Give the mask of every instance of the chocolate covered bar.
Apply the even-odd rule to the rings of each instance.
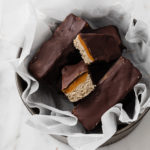
[[[94,30],[93,29],[93,33],[79,33],[74,41],[74,45],[80,52],[83,59],[85,63],[89,64],[97,60],[102,61],[109,62],[120,57],[121,55],[121,41],[120,36],[118,32],[116,27],[112,26],[109,26],[101,28]]]
[[[73,114],[78,117],[79,120],[82,124],[87,130],[91,130],[95,128],[96,126],[100,121],[103,114],[110,108],[126,96],[133,88],[135,84],[139,81],[141,77],[141,73],[139,72],[137,68],[135,68],[129,60],[121,56],[117,61],[109,70],[99,82],[97,86],[93,92],[82,100],[73,110]]]
[[[117,27],[112,25],[108,25],[110,26],[104,26],[106,27],[99,28],[95,30],[91,31],[92,32],[101,34],[113,36],[113,38],[119,43],[117,44],[121,46],[122,44],[120,35]]]
[[[119,33],[119,31],[117,27],[113,25],[109,25],[107,26],[101,27],[97,29],[94,29],[94,30],[90,28],[91,27],[86,28],[86,32],[84,33],[97,33],[107,35],[113,36],[114,39],[115,37],[115,39],[118,43],[120,47],[120,48],[124,48],[124,46],[122,44],[121,37]]]
[[[29,71],[35,78],[39,80],[45,76],[48,72],[52,72],[56,69],[54,68],[58,68],[66,63],[66,57],[68,57],[69,53],[73,51],[74,50],[73,45],[73,40],[77,35],[79,33],[85,28],[87,27],[87,22],[82,19],[72,14],[66,17],[66,18],[55,31],[51,38],[41,46],[40,50],[36,53],[34,57],[29,64]]]
[[[80,33],[78,35],[74,41],[74,44],[77,49],[79,49],[80,52],[83,59],[86,64],[89,64],[93,62],[98,60],[101,61],[110,62],[110,61],[120,57],[121,55],[121,50],[119,46],[117,41],[116,40],[113,36],[101,34],[93,33]]]
[[[97,85],[99,81],[105,74],[116,61],[115,59],[114,61],[112,61],[108,63],[107,63],[103,61],[98,61],[91,63],[93,64],[88,65],[88,69],[91,76],[91,78],[93,82],[93,84]]]
[[[127,94],[126,97],[121,100],[120,101],[121,104],[122,102],[123,108],[130,118],[133,118],[134,114],[134,110],[135,111],[133,108],[135,107],[135,98],[136,98],[134,90],[133,90]]]
[[[71,102],[76,102],[83,98],[93,91],[95,86],[93,84],[89,72],[88,74],[88,69],[84,62],[82,61],[78,63],[79,64],[65,66],[62,70],[62,90],[63,92],[68,98]]]

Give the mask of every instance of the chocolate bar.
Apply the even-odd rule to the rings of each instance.
[[[117,39],[113,36],[109,34],[93,33],[79,33],[74,41],[74,46],[79,50],[81,55],[83,59],[86,64],[89,64],[93,62],[99,60],[97,61],[102,61],[109,62],[120,57],[121,55],[121,50],[120,45]]]
[[[62,90],[63,92],[68,98],[71,102],[76,102],[83,98],[93,91],[95,86],[93,84],[89,73],[88,72],[88,68],[82,60],[81,62],[77,63],[79,64],[65,66],[62,70]]]
[[[82,19],[72,14],[66,17],[66,18],[55,31],[51,38],[41,46],[40,50],[36,53],[34,57],[29,64],[29,71],[35,78],[39,80],[43,78],[48,72],[52,72],[55,68],[59,68],[59,67],[64,65],[65,62],[66,64],[66,58],[70,52],[71,52],[74,50],[73,45],[73,40],[77,35],[79,33],[85,28],[83,27],[87,27],[87,22]]]
[[[114,61],[112,61],[108,63],[107,63],[103,61],[97,61],[89,65],[88,68],[90,74],[93,82],[93,84],[97,85],[99,81],[105,74],[116,61],[115,59]]]
[[[134,114],[134,110],[136,109],[132,109],[135,107],[135,98],[136,98],[135,94],[134,89],[126,95],[126,97],[121,100],[120,101],[121,104],[122,102],[123,108],[130,118],[133,118]]]
[[[113,36],[120,46],[121,44],[122,46],[121,38],[117,27],[112,25],[108,25],[110,26],[107,26],[100,28],[97,29],[90,32],[92,32],[102,34]]]
[[[121,56],[117,61],[109,70],[99,82],[97,86],[93,92],[86,97],[73,109],[73,113],[87,130],[91,130],[95,128],[100,121],[102,116],[107,110],[113,106],[122,99],[132,90],[134,86],[140,79],[142,75],[141,74],[138,70],[139,69],[135,68],[129,60]]]
[[[73,47],[71,48],[73,48],[71,52],[67,55],[69,56],[65,56],[67,57],[63,59],[64,58],[60,58],[61,64],[56,67],[52,68],[51,71],[46,74],[46,76],[44,76],[43,80],[45,80],[45,83],[50,85],[56,89],[58,91],[56,92],[62,93],[61,90],[62,84],[62,80],[61,69],[66,65],[73,65],[78,63],[82,60],[78,50],[77,50]]]

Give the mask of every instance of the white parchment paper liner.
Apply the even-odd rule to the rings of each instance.
[[[117,120],[118,120],[124,123],[130,123],[138,119],[139,114],[143,112],[146,108],[150,106],[150,90],[149,86],[150,81],[149,74],[150,59],[149,32],[147,26],[142,21],[138,20],[135,25],[133,22],[133,17],[128,13],[131,11],[123,9],[126,5],[115,3],[119,1],[105,0],[106,1],[97,0],[87,1],[83,0],[82,2],[78,0],[74,1],[66,0],[55,0],[46,1],[37,1],[26,5],[26,10],[28,13],[27,21],[24,28],[24,38],[23,49],[21,57],[12,62],[15,70],[27,84],[27,87],[22,95],[23,100],[31,107],[38,107],[40,110],[40,115],[34,115],[26,122],[33,127],[38,129],[42,132],[49,134],[62,135],[67,136],[68,143],[73,148],[77,150],[93,150],[95,149],[104,143],[114,135],[117,129]],[[87,20],[92,27],[95,28],[101,27],[107,25],[116,25],[120,29],[120,33],[124,44],[128,49],[122,54],[133,62],[133,64],[141,71],[143,76],[139,83],[134,88],[136,97],[135,100],[134,115],[132,119],[131,119],[124,110],[121,103],[117,104],[106,112],[102,117],[102,134],[85,134],[85,131],[77,119],[71,112],[73,106],[70,102],[59,95],[56,95],[55,90],[45,85],[40,85],[29,73],[27,67],[29,62],[42,43],[50,37],[56,25],[59,21],[63,21],[66,16],[72,12],[82,17]],[[141,99],[139,101],[139,95],[141,95]]]

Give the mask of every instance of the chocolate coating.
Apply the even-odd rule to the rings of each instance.
[[[48,83],[57,89],[58,91],[61,90],[62,84],[61,69],[66,65],[72,65],[76,64],[81,61],[81,57],[78,50],[77,50],[73,47],[69,47],[73,49],[69,51],[72,51],[66,56],[68,57],[64,56],[66,57],[61,57],[60,60],[61,64],[59,64],[55,67],[51,69],[52,70],[45,75],[43,79],[47,81],[44,82]]]
[[[81,32],[86,25],[87,27],[87,23],[82,19],[72,14],[66,17],[66,18],[55,31],[51,38],[46,42],[42,45],[40,49],[34,57],[29,64],[29,70],[32,75],[38,80],[44,77],[47,73],[52,71],[55,68],[59,67],[65,63],[66,63],[66,58],[70,52],[71,52],[74,50],[73,45],[73,40],[79,32]]]
[[[79,62],[78,64],[65,66],[62,70],[62,89],[63,89],[67,88],[70,84],[71,83],[78,77],[80,76],[78,75],[84,74],[82,73],[88,72],[88,68],[87,67],[83,61]]]
[[[95,128],[100,121],[103,114],[110,108],[126,96],[133,88],[135,84],[139,81],[141,77],[141,73],[139,72],[137,68],[135,68],[129,60],[123,57],[120,57],[117,62],[113,65],[105,75],[99,82],[95,90],[88,96],[81,101],[73,110],[73,114],[78,117],[79,120],[82,124],[87,130],[91,130]]]
[[[112,61],[108,63],[107,63],[103,61],[97,61],[89,65],[88,68],[90,74],[93,82],[95,85],[98,84],[99,81],[105,74],[116,61],[115,59],[114,61]]]
[[[119,29],[115,26],[113,25],[109,25],[107,26],[101,27],[97,29],[94,29],[94,30],[89,27],[88,28],[87,32],[85,33],[96,33],[108,35],[113,36],[116,40],[117,42],[118,40],[118,43],[122,49],[123,48],[125,47],[122,45],[121,37],[119,33]]]
[[[118,42],[113,36],[104,34],[94,33],[80,33],[80,36],[86,45],[88,49],[90,52],[90,53],[94,59],[96,62],[96,60],[101,61],[109,62],[120,57],[121,55],[121,49],[118,43]]]
[[[93,31],[95,33],[103,34],[113,36],[116,41],[117,41],[120,46],[122,42],[121,43],[121,38],[117,27],[112,25],[108,25],[110,26],[104,26],[106,27],[99,28]]]
[[[135,93],[133,89],[132,91],[128,93],[126,97],[120,101],[123,105],[123,108],[127,113],[130,118],[133,118],[134,112],[135,109],[133,109],[135,106]]]
[[[82,59],[80,54],[78,50],[74,48],[74,50],[70,53],[69,54],[66,59],[67,61],[67,62],[63,64],[67,65],[73,65],[79,63]]]
[[[135,105],[135,95],[134,90],[130,90],[132,91],[128,93],[123,100],[122,100],[119,102],[123,104],[123,108],[127,113],[130,118],[133,118],[134,113],[134,109],[133,109]],[[100,121],[97,126],[92,130],[87,130],[86,133],[100,133],[98,132],[102,133],[102,125]],[[126,125],[127,127],[127,124],[121,123],[119,123],[117,127],[118,129],[119,130],[125,127]]]

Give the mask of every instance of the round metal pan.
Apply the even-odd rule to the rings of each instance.
[[[141,114],[140,115],[136,121],[132,123],[127,125],[127,124],[122,126],[122,127],[119,128],[117,132],[116,132],[114,136],[101,146],[105,146],[116,142],[120,140],[126,136],[132,131],[134,130],[132,129],[135,129],[145,115],[149,110],[149,108],[147,109]],[[18,74],[16,72],[16,82],[19,94],[22,101],[28,110],[32,115],[36,114],[36,110],[30,108],[23,100],[21,96],[24,90],[24,81],[20,78]],[[68,144],[67,141],[66,137],[64,136],[53,135],[53,137],[62,142]],[[22,50],[20,50],[17,55],[17,58],[19,58],[21,54]]]

